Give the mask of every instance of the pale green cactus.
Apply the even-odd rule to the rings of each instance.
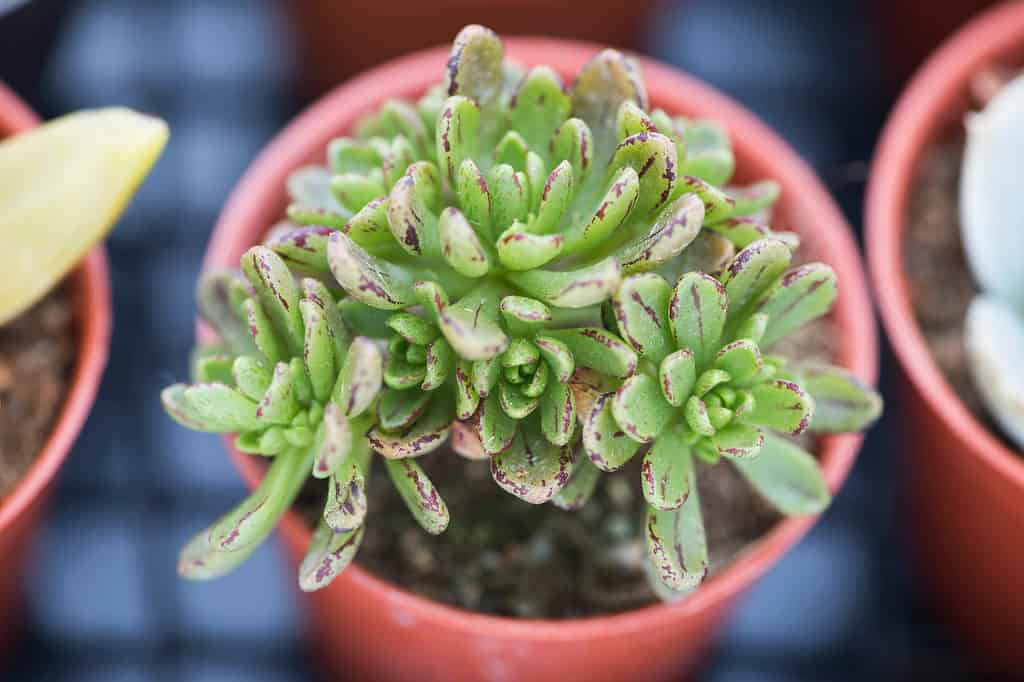
[[[965,322],[965,343],[975,384],[994,418],[1019,447],[1024,448],[1024,262],[1020,257],[1024,244],[1024,231],[1019,227],[1023,208],[1017,163],[1024,150],[1024,134],[1019,123],[1024,119],[1024,77],[1018,77],[998,92],[983,111],[968,116],[968,133],[961,177],[961,232],[970,267],[983,292],[971,303]]]
[[[301,168],[290,177],[288,219],[242,259],[244,277],[216,274],[200,291],[201,308],[227,346],[199,354],[197,384],[165,390],[167,409],[187,427],[239,433],[239,448],[275,459],[253,497],[186,547],[181,570],[201,578],[232,568],[270,531],[308,474],[331,479],[325,512],[299,576],[303,589],[321,588],[353,558],[372,502],[364,498],[372,451],[380,454],[410,509],[428,532],[444,531],[448,515],[442,499],[415,460],[449,442],[463,456],[488,461],[497,486],[527,502],[575,509],[585,504],[600,476],[652,442],[650,458],[672,472],[672,492],[649,491],[656,507],[694,511],[697,492],[684,505],[679,490],[691,482],[693,456],[716,461],[720,449],[782,452],[744,466],[754,485],[788,513],[811,513],[828,500],[813,460],[782,441],[749,442],[757,424],[793,431],[806,426],[813,404],[778,358],[762,359],[756,340],[770,343],[828,307],[836,287],[830,271],[815,265],[784,275],[796,237],[767,228],[767,211],[780,190],[771,180],[743,188],[724,187],[735,163],[727,135],[713,122],[674,118],[659,109],[648,114],[643,79],[635,63],[612,49],[598,53],[567,88],[547,66],[522,72],[504,61],[502,44],[490,30],[470,25],[457,36],[442,82],[415,103],[391,100],[326,149],[328,165]],[[806,375],[834,399],[825,427],[858,428],[878,410],[877,399],[836,369]],[[684,326],[705,321],[688,293],[669,311],[670,284],[681,277],[708,297],[731,292],[733,318],[717,298],[721,328],[714,339],[680,335]],[[667,375],[679,395],[661,396],[659,364],[672,358]],[[747,260],[770,268],[757,277],[743,265]],[[811,493],[791,486],[793,475],[812,485]],[[760,302],[769,284],[780,291],[767,303]],[[795,396],[803,411],[783,410]],[[615,419],[632,429],[624,441]]]

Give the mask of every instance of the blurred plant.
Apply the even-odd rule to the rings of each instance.
[[[162,120],[122,108],[75,112],[0,142],[0,240],[4,247],[0,253],[0,325],[6,323],[47,295],[85,256],[109,232],[160,155],[168,138],[168,128]],[[54,182],[54,161],[59,160],[60,182]]]
[[[1024,77],[1019,76],[998,89],[983,111],[969,115],[964,159],[961,175],[961,232],[970,267],[982,291],[970,305],[965,322],[965,346],[974,382],[993,416],[1018,447],[1024,448],[1024,265],[1018,255],[1024,247],[1024,233],[1015,222],[1021,214],[1015,207],[1024,208],[1015,166],[1024,150],[1024,138],[1020,131],[1020,122],[1024,116]]]
[[[185,549],[182,571],[201,578],[230,569],[266,535],[293,499],[308,471],[330,479],[328,505],[299,580],[305,590],[324,586],[353,557],[363,519],[371,449],[381,455],[410,508],[429,532],[443,531],[448,516],[433,484],[414,461],[451,439],[454,450],[467,457],[489,460],[495,483],[525,501],[577,508],[587,501],[601,471],[625,456],[592,445],[614,418],[605,406],[617,401],[623,419],[660,411],[640,377],[657,377],[658,351],[638,341],[638,329],[615,325],[611,308],[654,306],[633,315],[656,315],[660,299],[645,300],[649,283],[672,281],[691,271],[717,273],[767,244],[773,257],[788,260],[796,235],[772,232],[763,220],[779,189],[772,181],[725,190],[735,165],[728,138],[719,125],[648,112],[643,80],[634,62],[613,50],[602,51],[582,69],[567,91],[554,71],[541,65],[524,72],[504,61],[502,43],[488,29],[470,25],[457,36],[443,82],[415,103],[390,100],[358,126],[354,137],[336,138],[327,149],[328,167],[308,166],[290,176],[288,220],[242,259],[247,281],[220,273],[200,290],[201,308],[230,348],[201,356],[198,385],[165,390],[165,405],[187,426],[240,434],[240,448],[276,457],[260,490]],[[741,374],[711,383],[700,363],[702,384],[691,386],[696,403],[713,403],[711,428],[673,449],[677,425],[657,444],[659,464],[675,452],[687,462],[692,448],[712,460],[713,443],[726,441],[789,394],[769,383],[773,370],[782,378],[781,360],[763,365],[753,341],[761,385]],[[347,366],[373,374],[361,387],[358,411],[347,405]],[[857,387],[846,375],[830,370],[817,375],[845,399]],[[792,312],[769,308],[783,321],[761,322],[761,333],[778,336],[795,326]],[[259,368],[261,380],[242,387],[237,363]],[[331,517],[359,489],[358,515]],[[334,354],[310,352],[311,339],[331,339]],[[208,419],[238,405],[232,420]],[[718,350],[718,337],[706,340],[710,359]],[[761,398],[761,407],[745,415],[740,408]],[[722,340],[753,328],[732,326]],[[341,285],[339,298],[321,282]],[[298,286],[288,269],[307,275]],[[289,409],[274,409],[283,393]],[[578,457],[581,437],[589,457]],[[349,343],[350,328],[363,335]]]

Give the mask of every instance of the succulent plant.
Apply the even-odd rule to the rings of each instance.
[[[1024,246],[1024,232],[1013,224],[1020,214],[1013,206],[1024,209],[1013,163],[1024,150],[1024,138],[1019,129],[1019,122],[1024,114],[1024,77],[1019,76],[998,91],[983,111],[969,115],[967,129],[968,133],[961,177],[961,233],[971,270],[982,291],[970,305],[965,322],[965,343],[974,382],[995,419],[1020,448],[1024,448],[1024,265],[1018,255]]]
[[[242,259],[243,275],[215,272],[200,288],[201,309],[225,344],[198,355],[196,384],[166,389],[164,405],[187,427],[239,434],[240,449],[275,458],[254,496],[194,540],[183,554],[182,572],[203,578],[232,568],[268,533],[309,474],[330,479],[327,507],[299,577],[303,589],[321,588],[352,559],[366,514],[365,483],[376,451],[417,519],[430,533],[443,531],[448,515],[435,487],[415,461],[447,442],[462,456],[488,461],[497,486],[527,502],[575,509],[585,504],[600,475],[649,445],[654,471],[670,475],[672,491],[649,490],[659,534],[687,513],[699,522],[699,501],[680,492],[692,482],[693,459],[747,454],[744,471],[784,512],[815,513],[828,497],[813,459],[788,442],[761,434],[760,425],[796,432],[810,420],[815,388],[828,400],[824,428],[859,428],[878,411],[877,397],[838,369],[803,370],[799,389],[795,372],[759,350],[827,309],[835,293],[835,279],[824,265],[785,271],[797,238],[767,227],[768,210],[780,191],[773,181],[727,188],[735,164],[728,137],[719,125],[648,111],[643,79],[634,61],[611,49],[594,56],[567,90],[556,73],[543,65],[524,71],[504,60],[502,44],[488,29],[470,25],[457,36],[441,83],[415,103],[391,99],[327,149],[328,165],[301,168],[290,177],[288,218]],[[692,325],[715,324],[722,324],[716,336],[700,337]],[[673,392],[662,394],[662,362]],[[659,575],[673,588],[682,585],[662,570]],[[801,402],[797,423],[788,401]],[[753,460],[757,450],[771,451],[773,456]]]

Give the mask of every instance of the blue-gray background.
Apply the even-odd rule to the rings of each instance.
[[[193,285],[210,230],[224,198],[254,155],[297,109],[296,67],[279,5],[271,0],[84,0],[75,8],[35,103],[48,114],[119,103],[159,114],[172,125],[171,144],[109,243],[116,319],[110,363],[93,413],[59,481],[55,504],[32,567],[27,638],[3,679],[72,681],[189,680],[299,681],[320,679],[304,645],[302,616],[275,541],[230,577],[207,585],[178,581],[173,569],[180,543],[244,492],[217,439],[178,428],[159,411],[159,388],[185,376],[194,320]],[[890,436],[891,418],[874,431],[846,487],[813,532],[744,598],[703,678],[715,682],[758,680],[970,679],[968,668],[922,603],[905,554],[897,493],[899,451]],[[652,22],[642,50],[708,80],[756,111],[814,165],[845,208],[853,226],[859,224],[865,166],[889,101],[880,74],[877,36],[859,1],[788,0],[763,4],[747,0],[688,0],[685,5],[663,8]]]

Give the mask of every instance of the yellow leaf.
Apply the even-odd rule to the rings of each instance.
[[[162,151],[170,134],[164,121],[125,109],[113,108],[69,114],[35,129],[0,142],[0,320],[0,326],[28,308],[50,291],[110,231]]]

